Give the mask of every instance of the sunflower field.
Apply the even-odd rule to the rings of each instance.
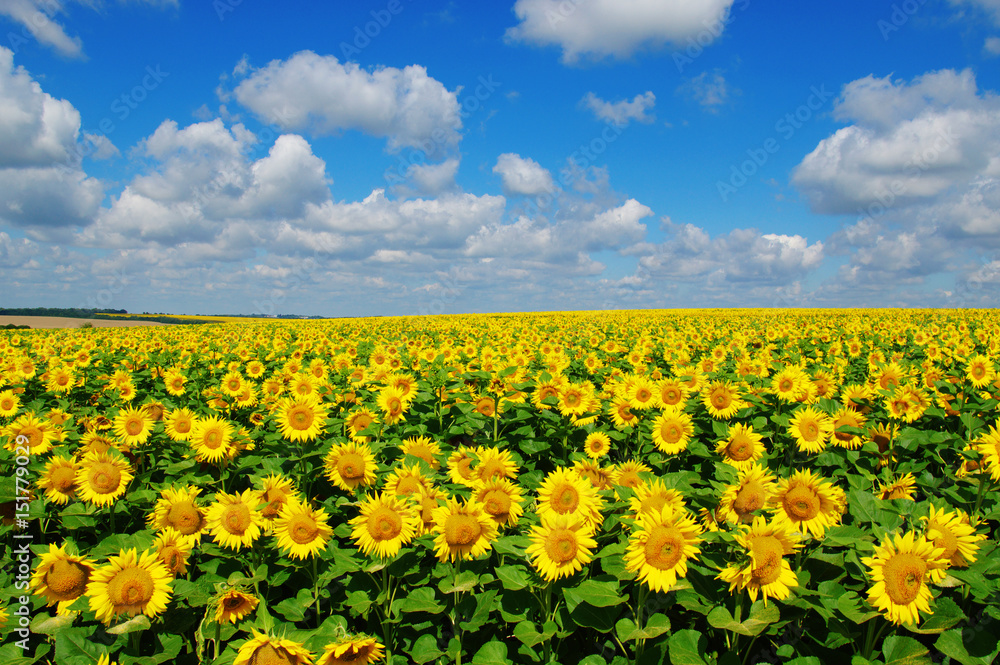
[[[839,310],[693,310],[562,313],[322,320],[253,320],[189,326],[0,332],[0,536],[5,544],[0,571],[0,656],[6,665],[179,664],[550,663],[602,665],[669,663],[675,665],[992,663],[1000,652],[1000,373],[1000,318],[995,311]]]

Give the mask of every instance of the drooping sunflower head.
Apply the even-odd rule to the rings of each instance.
[[[252,632],[253,637],[242,645],[238,651],[232,665],[310,665],[313,661],[313,654],[304,648],[304,644],[287,639],[269,636],[259,632],[254,628]]]
[[[879,498],[885,500],[902,499],[913,500],[914,498],[916,483],[916,478],[909,472],[889,483],[881,483],[879,490]]]
[[[346,635],[336,642],[328,644],[324,647],[324,652],[317,661],[316,665],[365,665],[384,659],[384,646],[373,637],[365,635]]]
[[[601,467],[597,461],[589,459],[587,460],[577,460],[574,464],[572,468],[579,476],[589,481],[594,488],[598,490],[602,490],[613,489],[612,478],[615,471],[613,467]]]

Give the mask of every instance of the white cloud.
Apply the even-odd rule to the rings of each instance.
[[[958,6],[969,6],[980,9],[991,15],[996,24],[1000,26],[1000,0],[950,0],[950,4]]]
[[[720,107],[729,101],[730,89],[723,75],[719,70],[710,73],[706,71],[687,81],[679,87],[679,91],[683,93],[711,112],[715,112]]]
[[[518,195],[533,196],[546,192],[553,193],[555,188],[551,173],[535,161],[529,158],[525,158],[515,153],[504,153],[499,156],[496,165],[492,168],[493,173],[500,175],[503,189],[508,196],[514,196]]]
[[[656,118],[647,112],[652,110],[655,105],[655,96],[650,90],[645,93],[636,95],[632,100],[622,100],[612,103],[599,98],[592,92],[588,92],[581,102],[596,115],[598,119],[621,126],[627,125],[631,119],[643,123],[652,123]]]
[[[1000,37],[992,36],[986,39],[984,43],[984,52],[990,56],[996,56],[1000,55]]]
[[[413,65],[400,69],[387,66],[367,72],[356,63],[340,63],[335,56],[322,56],[310,51],[302,51],[285,60],[274,60],[262,69],[252,69],[250,76],[239,83],[234,92],[237,101],[266,121],[292,131],[305,131],[317,134],[332,134],[345,130],[356,130],[387,139],[391,150],[409,147],[423,149],[430,155],[453,148],[460,142],[461,119],[457,91],[450,91],[440,82],[429,76],[425,67]]]
[[[516,0],[514,11],[520,22],[506,32],[507,39],[541,45],[556,45],[562,48],[564,63],[574,63],[582,56],[626,58],[642,48],[658,48],[668,43],[679,44],[690,38],[705,34],[710,39],[721,33],[733,0],[568,0]]]
[[[413,183],[420,194],[434,196],[454,188],[456,176],[460,162],[458,158],[453,157],[439,163],[423,164],[414,164],[408,167],[406,176]]]

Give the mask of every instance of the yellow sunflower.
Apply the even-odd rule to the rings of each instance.
[[[676,454],[686,449],[694,430],[692,418],[689,414],[675,407],[669,407],[664,409],[652,424],[652,438],[658,449],[667,454]]]
[[[855,450],[861,447],[864,442],[860,435],[840,430],[847,427],[861,430],[865,430],[866,419],[861,413],[845,406],[837,411],[833,416],[833,435],[830,441],[832,445],[850,450]]]
[[[184,535],[172,528],[168,527],[160,532],[153,543],[152,548],[156,553],[157,558],[164,564],[170,574],[174,576],[186,574],[187,570],[186,565],[192,549],[194,541],[193,537]]]
[[[180,489],[176,489],[172,487],[161,490],[161,497],[157,502],[152,513],[148,514],[147,521],[150,528],[162,532],[169,528],[174,529],[182,535],[191,537],[194,544],[200,543],[202,533],[208,527],[204,512],[197,502],[197,496],[201,491],[199,487],[188,486]]]
[[[772,511],[774,524],[802,534],[810,533],[817,538],[821,538],[827,529],[835,525],[846,510],[846,498],[843,491],[818,475],[807,469],[794,471],[791,477],[778,480],[777,487],[768,502],[768,509]]]
[[[977,389],[981,389],[988,385],[996,378],[997,374],[991,359],[983,355],[975,355],[967,362],[965,374],[967,380]]]
[[[288,501],[298,499],[298,493],[292,481],[284,476],[273,474],[261,479],[261,486],[258,492],[258,499],[260,503],[266,504],[261,510],[261,515],[265,520],[265,531],[269,534],[274,519],[278,517],[282,508]]]
[[[145,443],[149,438],[152,431],[153,421],[142,407],[129,407],[122,409],[114,419],[113,429],[115,433],[126,447],[131,447]]]
[[[367,444],[352,441],[346,443],[333,446],[324,459],[325,472],[327,477],[333,484],[342,489],[353,494],[358,487],[366,487],[372,485],[376,478],[376,465],[373,453]]]
[[[325,549],[333,533],[333,529],[329,526],[327,515],[323,509],[313,509],[308,504],[293,500],[286,503],[278,517],[274,522],[273,532],[281,549],[292,557],[303,559],[317,554]]]
[[[17,413],[21,405],[19,396],[11,389],[0,391],[0,417],[8,418]]]
[[[752,426],[739,423],[729,426],[727,438],[719,441],[714,451],[722,456],[724,462],[738,469],[744,469],[757,463],[766,451],[762,436],[754,431]]]
[[[49,459],[41,476],[37,482],[37,486],[45,490],[45,497],[50,501],[60,505],[64,505],[74,498],[76,493],[76,477],[80,467],[72,459],[58,455]]]
[[[638,578],[653,590],[663,592],[668,591],[676,582],[679,577],[683,578],[687,572],[687,560],[698,555],[701,527],[684,511],[665,506],[659,510],[649,510],[640,515],[638,527],[629,538],[625,559],[627,569],[638,574]]]
[[[713,419],[729,420],[742,408],[746,405],[741,398],[738,388],[728,381],[714,381],[704,388],[702,402]]]
[[[499,478],[514,479],[518,476],[519,469],[510,452],[493,447],[485,447],[477,450],[479,463],[472,467],[472,477],[477,483]]]
[[[616,465],[611,480],[613,485],[621,487],[636,488],[643,480],[642,474],[648,474],[652,472],[651,468],[643,463],[635,460],[627,460]]]
[[[507,478],[496,478],[483,482],[473,494],[473,498],[482,505],[483,509],[496,523],[500,527],[511,527],[516,525],[523,512],[521,505],[523,498],[519,487]]]
[[[660,380],[658,385],[659,399],[660,403],[665,407],[676,407],[683,411],[688,392],[683,383],[676,379],[672,378]]]
[[[184,387],[187,380],[185,376],[180,371],[175,369],[170,369],[163,376],[165,388],[170,395],[175,396],[181,396],[186,392]]]
[[[109,623],[121,614],[131,617],[141,613],[152,618],[164,611],[171,596],[171,575],[153,552],[146,552],[140,555],[133,549],[120,551],[119,555],[110,557],[108,563],[92,572],[86,591],[90,608],[102,622]]]
[[[526,551],[532,565],[545,580],[550,582],[576,573],[592,560],[597,544],[593,537],[593,527],[588,523],[582,523],[569,515],[556,514],[542,519],[540,525],[533,526],[529,535],[530,543]]]
[[[882,483],[878,492],[879,498],[884,500],[901,499],[914,500],[916,480],[912,473],[908,472],[896,480],[888,484]]]
[[[944,578],[949,559],[943,557],[944,550],[922,536],[916,536],[912,531],[903,535],[891,534],[880,544],[875,547],[873,556],[860,559],[871,571],[871,577],[874,582],[867,595],[868,602],[885,615],[893,624],[917,624],[920,620],[920,612],[931,613],[930,603],[932,596],[928,584],[939,582]]]
[[[361,514],[349,521],[353,527],[351,536],[360,550],[367,555],[374,555],[380,558],[390,558],[396,555],[400,548],[410,543],[417,534],[420,527],[420,518],[414,506],[408,501],[385,492],[370,496],[360,503]]]
[[[6,435],[8,439],[4,446],[7,450],[14,452],[16,448],[27,447],[31,456],[48,453],[52,448],[52,443],[55,439],[55,433],[51,424],[36,417],[34,413],[30,411],[23,414],[3,429],[2,433]]]
[[[220,594],[215,600],[215,611],[214,618],[215,622],[221,624],[227,622],[234,624],[255,610],[260,601],[256,596],[236,589],[231,589]]]
[[[371,426],[378,422],[374,413],[366,408],[361,408],[347,415],[346,422],[351,438],[356,441],[361,442],[367,442],[369,438],[360,434]]]
[[[196,460],[203,462],[216,463],[220,462],[228,457],[232,451],[235,428],[230,422],[217,416],[209,416],[198,420],[194,426],[188,442],[194,448]]]
[[[283,638],[271,637],[252,628],[252,639],[248,640],[239,648],[233,665],[310,665],[314,662],[312,653],[305,649],[302,643]]]
[[[980,466],[985,468],[990,474],[993,481],[1000,481],[1000,419],[986,432],[975,441],[975,449],[981,454]]]
[[[724,520],[730,522],[750,523],[755,519],[753,512],[765,508],[776,488],[775,479],[772,473],[764,467],[756,464],[738,471],[738,483],[727,487],[720,502],[718,511]]]
[[[559,467],[547,474],[537,491],[537,513],[543,518],[557,514],[567,515],[577,522],[589,524],[596,526],[602,522],[601,509],[604,502],[591,483],[581,478],[572,469]]]
[[[445,504],[434,510],[435,552],[441,562],[461,559],[473,559],[492,549],[492,541],[496,539],[498,532],[497,524],[483,509],[482,505],[472,499],[462,502],[450,497]]]
[[[206,515],[208,531],[221,546],[238,551],[244,547],[249,547],[260,537],[264,523],[264,519],[257,507],[259,500],[259,493],[249,488],[240,494],[216,493],[214,503],[208,507]]]
[[[417,495],[428,490],[434,482],[429,478],[424,476],[420,466],[416,464],[410,466],[403,464],[394,468],[386,478],[383,487],[383,492],[391,496],[404,496]]]
[[[982,534],[977,534],[975,528],[971,525],[967,514],[957,509],[953,511],[938,510],[932,504],[929,508],[929,515],[921,518],[925,523],[925,535],[935,546],[943,549],[942,557],[948,560],[950,567],[966,567],[975,562],[979,546],[979,541],[987,537]]]
[[[384,659],[384,646],[373,637],[365,635],[347,635],[333,643],[327,644],[324,648],[324,652],[317,661],[315,665],[365,665]]]
[[[620,397],[613,399],[610,411],[611,417],[616,429],[622,430],[634,426],[639,422],[639,418],[633,412],[630,402],[626,399]]]
[[[659,513],[664,509],[675,511],[684,509],[684,502],[683,497],[679,491],[667,488],[662,480],[658,478],[642,481],[634,488],[634,494],[629,500],[630,517],[638,521],[647,512]]]
[[[437,470],[441,466],[438,457],[441,453],[441,450],[437,443],[425,436],[411,437],[403,440],[400,449],[403,455],[412,455],[424,461],[433,469]]]
[[[315,440],[322,433],[328,414],[327,408],[311,397],[296,397],[280,400],[276,411],[279,430],[284,438],[294,442]]]
[[[834,429],[832,419],[827,415],[812,406],[806,406],[797,410],[789,423],[789,432],[794,439],[800,451],[808,453],[818,453],[824,450],[828,440]]]
[[[401,388],[389,385],[383,388],[379,392],[376,402],[383,415],[382,421],[386,424],[390,425],[398,423],[403,419],[406,412],[409,407],[409,403],[404,397],[404,392]]]
[[[476,461],[476,457],[482,449],[480,448],[471,448],[461,445],[458,449],[452,452],[447,461],[449,477],[453,483],[464,485],[471,488],[476,486],[476,479],[472,469]]]
[[[77,493],[82,500],[100,506],[110,505],[124,495],[133,476],[129,463],[116,451],[109,450],[103,453],[89,453],[81,462],[75,478]]]
[[[612,477],[615,472],[615,467],[601,467],[596,461],[588,459],[589,460],[577,460],[574,464],[572,468],[579,476],[589,481],[594,488],[598,490],[613,489]]]
[[[595,431],[588,434],[584,442],[584,453],[593,460],[597,460],[609,453],[611,446],[611,441],[609,436],[603,432]]]
[[[743,561],[727,565],[716,577],[721,580],[730,584],[730,592],[737,590],[746,590],[752,601],[756,601],[758,593],[762,594],[765,606],[769,597],[782,600],[788,597],[791,587],[798,586],[798,579],[784,556],[792,553],[800,546],[793,535],[783,528],[774,524],[768,524],[763,517],[757,516],[750,527],[743,527],[736,537],[737,541],[742,547],[745,553]]]
[[[94,562],[88,558],[68,553],[66,543],[59,547],[50,543],[48,552],[42,555],[32,575],[30,585],[34,594],[45,598],[47,606],[57,605],[57,614],[63,615],[68,613],[68,606],[85,593],[87,585],[96,567]]]

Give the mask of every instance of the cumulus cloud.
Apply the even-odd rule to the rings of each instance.
[[[438,195],[455,187],[455,179],[460,162],[458,158],[453,157],[439,163],[421,164],[414,164],[408,167],[406,175],[421,195]]]
[[[584,56],[600,59],[606,57],[626,58],[643,48],[657,48],[669,43],[678,44],[713,27],[718,34],[734,0],[702,0],[698,2],[679,0],[517,0],[513,9],[520,23],[506,31],[508,41],[521,41],[538,45],[555,45],[561,47],[563,62],[574,63]]]
[[[504,153],[499,156],[496,164],[493,168],[493,173],[500,175],[503,189],[508,196],[514,196],[518,195],[533,196],[547,192],[552,193],[555,188],[551,173],[535,161],[529,158],[525,158],[515,153]]]
[[[250,69],[249,76],[241,81],[234,90],[236,100],[264,120],[285,130],[318,134],[334,134],[346,130],[355,130],[387,139],[390,151],[408,147],[420,148],[431,154],[452,148],[460,142],[462,123],[457,94],[429,75],[423,66],[413,65],[404,68],[382,67],[369,72],[353,62],[342,63],[334,56],[302,51],[285,60],[274,60],[262,69]]]
[[[711,112],[715,112],[729,101],[731,90],[721,71],[704,72],[682,84],[677,90]]]
[[[652,123],[656,118],[647,112],[652,110],[655,104],[655,96],[650,90],[645,93],[636,95],[632,100],[620,100],[614,103],[608,102],[598,97],[592,92],[587,93],[581,103],[595,114],[598,119],[621,126],[626,126],[632,119],[642,123]]]
[[[1000,25],[1000,0],[949,0],[952,5],[960,7],[971,7],[985,12],[991,16],[996,25]]]

